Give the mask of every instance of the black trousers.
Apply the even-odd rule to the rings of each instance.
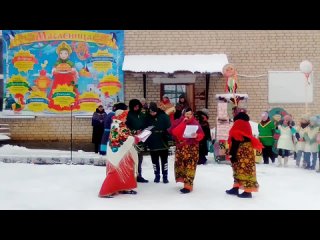
[[[279,155],[280,156],[284,158],[285,157],[289,157],[290,153],[290,151],[288,150],[282,149],[278,149]]]
[[[100,144],[99,143],[95,143],[95,153],[99,153]]]
[[[143,153],[142,152],[138,152],[138,177],[142,177],[142,167],[143,157]]]
[[[159,157],[161,160],[161,168],[163,177],[167,177],[168,175],[168,155],[169,153],[167,148],[166,150],[150,151],[151,158],[153,165],[154,170],[154,174],[157,176],[160,176],[160,170]]]
[[[269,164],[269,157],[273,163],[275,162],[275,158],[274,154],[272,150],[272,146],[264,146],[264,148],[262,150],[264,164]]]

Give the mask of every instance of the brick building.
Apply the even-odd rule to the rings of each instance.
[[[258,30],[183,30],[127,30],[125,34],[125,55],[163,55],[170,54],[174,55],[213,54],[226,54],[229,62],[234,64],[241,75],[259,76],[261,77],[239,77],[239,88],[238,93],[246,93],[250,96],[247,105],[249,113],[253,121],[258,121],[261,111],[276,107],[283,107],[297,119],[304,113],[305,104],[268,104],[268,71],[298,71],[300,61],[307,59],[313,63],[314,71],[313,102],[309,104],[310,112],[319,114],[320,110],[320,84],[318,80],[320,61],[320,31],[308,30],[299,31],[295,30]],[[27,119],[8,119],[2,118],[1,122],[10,124],[12,140],[45,140],[66,141],[70,140],[70,125],[71,117],[60,117],[39,117]],[[213,128],[215,121],[217,103],[215,99],[215,94],[224,92],[225,81],[220,74],[211,74],[208,92],[208,107],[210,114],[210,123]],[[132,73],[126,72],[124,79],[125,102],[128,103],[130,99],[143,97],[143,73]],[[90,144],[92,131],[91,118],[75,118],[73,122],[73,140]],[[206,74],[197,73],[193,91],[194,96],[194,105],[197,111],[205,106],[206,101],[200,97],[206,88]],[[163,85],[154,83],[152,79],[160,74],[146,73],[146,95],[147,101],[160,101]]]

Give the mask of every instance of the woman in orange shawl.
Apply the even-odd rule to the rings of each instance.
[[[234,183],[232,189],[226,191],[227,194],[236,195],[241,198],[252,198],[252,192],[257,192],[259,187],[256,177],[255,154],[254,149],[261,151],[262,149],[262,145],[260,141],[252,135],[252,130],[249,121],[249,116],[244,112],[239,112],[234,118],[234,123],[232,127],[229,132],[229,137],[228,141],[230,148],[230,155],[231,163],[233,171]],[[239,195],[239,188],[245,191]]]
[[[163,95],[162,100],[159,105],[159,108],[165,112],[169,117],[170,118],[170,122],[173,123],[174,119],[174,114],[176,110],[175,107],[170,101],[169,97],[167,95]]]

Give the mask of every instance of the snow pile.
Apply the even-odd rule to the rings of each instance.
[[[69,163],[78,164],[84,164],[105,165],[105,157],[99,155],[91,152],[85,152],[81,150],[72,152],[72,160],[71,157],[71,151],[48,150],[46,149],[29,149],[24,147],[8,145],[3,145],[5,146],[0,147],[0,161],[7,163],[25,163],[48,164],[60,164],[64,163],[71,164]]]

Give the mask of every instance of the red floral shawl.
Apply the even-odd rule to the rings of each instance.
[[[251,141],[253,148],[260,151],[262,150],[263,146],[259,140],[252,135],[252,130],[249,122],[239,119],[235,121],[232,127],[229,132],[229,136],[228,140],[229,148],[231,148],[231,140],[232,138],[236,140],[237,141],[243,141],[245,136],[246,137],[249,138]]]

